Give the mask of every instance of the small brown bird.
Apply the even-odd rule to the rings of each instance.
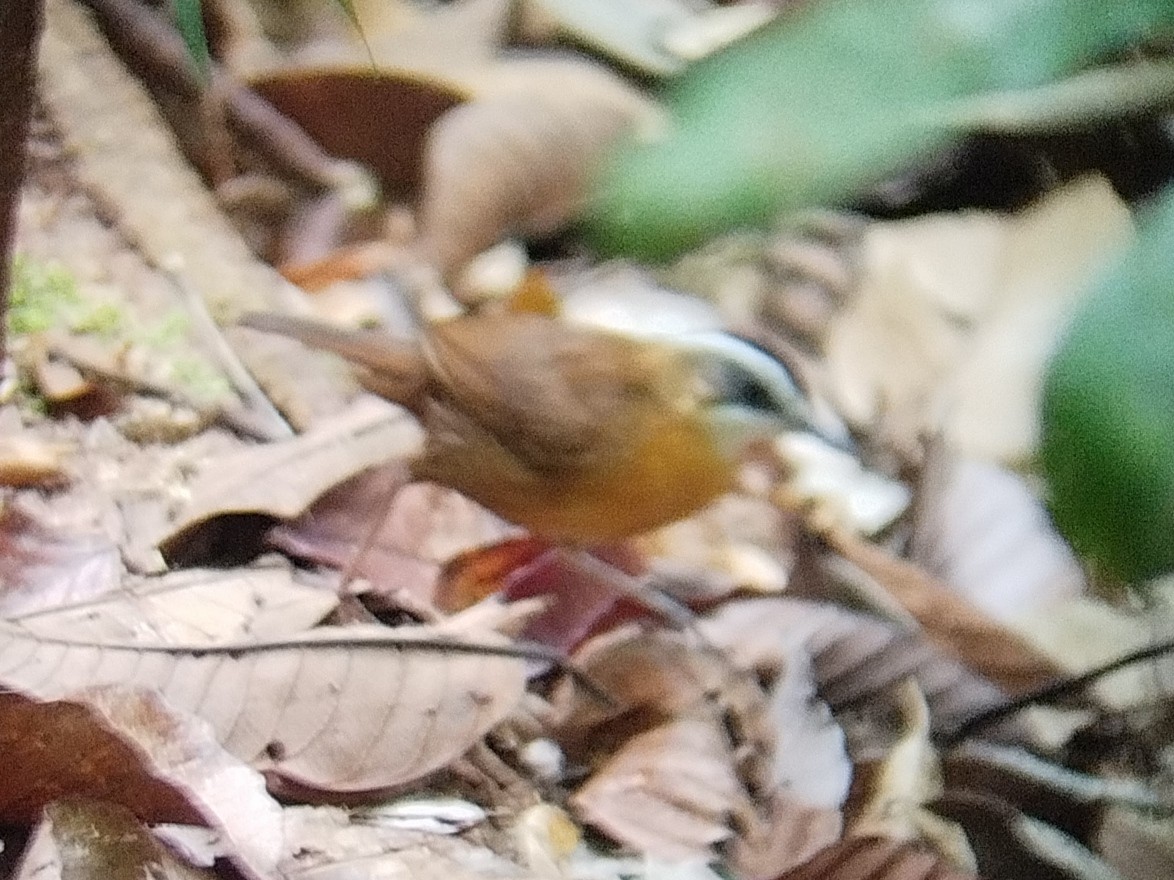
[[[747,444],[786,429],[815,430],[808,405],[779,361],[741,339],[717,332],[659,339],[636,339],[535,314],[497,313],[465,315],[430,325],[419,343],[400,342],[378,331],[343,329],[277,314],[248,315],[241,324],[295,338],[310,346],[338,353],[356,365],[367,388],[412,410],[426,431],[425,447],[411,465],[412,477],[449,486],[540,537],[560,543],[584,546],[621,540],[688,516],[733,487],[739,459]]]

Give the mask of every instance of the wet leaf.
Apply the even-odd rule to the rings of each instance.
[[[390,788],[443,766],[466,750],[516,705],[524,688],[523,662],[515,658],[471,653],[421,640],[438,635],[417,627],[398,630],[370,627],[322,628],[285,640],[193,646],[46,639],[9,628],[0,633],[0,681],[48,700],[82,687],[110,684],[157,688],[169,704],[206,719],[229,752],[283,781],[310,789],[356,793]]]

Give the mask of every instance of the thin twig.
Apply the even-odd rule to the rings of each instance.
[[[1096,680],[1126,667],[1174,652],[1174,639],[1142,648],[1079,675],[1059,680],[981,712],[962,722],[955,729],[938,738],[942,745],[952,746],[981,732],[1030,706],[1050,703],[1081,691]]]
[[[246,411],[254,416],[248,420],[263,433],[264,439],[274,440],[293,436],[294,432],[267,395],[257,383],[252,374],[241,362],[236,352],[225,338],[219,326],[209,312],[205,302],[180,275],[164,270],[185,306],[191,319],[194,330],[214,356],[222,370],[244,402]]]
[[[233,78],[214,63],[211,70],[212,94],[222,95],[228,120],[246,140],[266,154],[282,171],[318,190],[341,190],[354,184],[355,165],[331,157],[295,123],[277,110],[256,92]],[[185,99],[201,101],[205,89],[197,78],[182,38],[167,21],[151,9],[133,0],[81,0],[94,12],[105,35],[126,61],[132,63],[141,77]]]

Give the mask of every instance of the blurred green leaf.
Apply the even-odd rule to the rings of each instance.
[[[1097,0],[885,0],[818,0],[781,16],[775,24],[689,70],[668,96],[674,125],[665,138],[649,143],[628,145],[602,173],[587,218],[587,233],[602,251],[655,259],[669,257],[731,227],[765,222],[779,212],[841,201],[943,144],[957,132],[945,123],[955,102],[986,93],[1029,89],[1054,80],[1107,52],[1174,22],[1174,5],[1166,0],[1135,0],[1106,4]]]
[[[175,0],[176,23],[189,54],[192,59],[201,82],[208,83],[210,76],[211,62],[201,9],[201,0]]]
[[[1070,327],[1048,370],[1043,399],[1041,457],[1055,521],[1076,548],[1092,561],[1100,573],[1134,585],[1174,569],[1174,188],[1168,190],[1144,221],[1138,243],[1121,264],[1101,280]]]

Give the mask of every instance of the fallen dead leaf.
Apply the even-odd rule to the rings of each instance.
[[[441,115],[467,98],[463,90],[436,78],[380,67],[358,65],[348,68],[298,68],[269,73],[250,82],[253,88],[318,142],[330,155],[359,162],[373,171],[380,180],[383,198],[390,200],[412,200],[419,186],[425,139],[429,128]]]
[[[243,239],[229,224],[209,192],[182,156],[151,99],[120,63],[85,10],[63,0],[46,2],[44,34],[38,58],[38,93],[71,158],[69,165],[81,191],[94,194],[106,217],[135,248],[138,257],[159,270],[182,311],[186,295],[198,300],[207,313],[224,322],[246,311],[296,308],[297,291],[250,252]],[[342,386],[318,355],[291,357],[297,347],[282,339],[254,345],[237,345],[236,352],[249,369],[264,373],[262,362],[276,350],[295,368],[266,375],[267,390],[298,427],[310,424],[316,416],[336,410]],[[280,429],[270,415],[265,427],[272,433]],[[257,394],[253,405],[265,406]]]
[[[1148,811],[1152,816],[1169,818],[1174,811],[1174,802],[1140,780],[1124,775],[1104,777],[1081,773],[1052,762],[1021,747],[972,740],[948,752],[943,760],[945,782],[950,791],[972,791],[996,797],[1086,843],[1099,836],[1106,813],[1116,810]]]
[[[998,798],[969,792],[950,792],[935,804],[935,812],[962,825],[977,858],[979,875],[985,877],[1012,877],[1055,878],[1059,880],[1117,880],[1117,875],[1106,862],[1077,840],[1057,829],[1030,817]]]
[[[371,585],[371,589],[403,607],[432,606],[441,566],[462,553],[516,534],[518,530],[457,492],[429,483],[404,484],[403,468],[396,464],[368,469],[322,494],[299,518],[275,526],[267,535],[268,544],[290,555],[337,568],[349,567]]]
[[[71,800],[51,804],[46,808],[44,818],[33,834],[14,877],[19,880],[107,880],[111,878],[150,877],[162,880],[213,880],[218,874],[208,869],[199,869],[183,863],[163,845],[126,808],[94,801]]]
[[[1097,838],[1097,848],[1124,880],[1152,880],[1156,878],[1174,876],[1174,830],[1169,819],[1157,819],[1136,811],[1123,808],[1113,808],[1108,811]]]
[[[200,525],[224,514],[259,514],[277,519],[291,519],[303,513],[319,495],[357,473],[388,460],[406,458],[416,451],[423,437],[418,425],[405,411],[372,396],[362,396],[343,414],[322,426],[292,440],[251,448],[230,456],[206,462],[193,481],[190,499],[175,515],[166,535],[156,541],[167,556],[185,555],[185,546],[197,540]]]
[[[624,845],[659,858],[681,860],[707,857],[713,846],[733,838],[735,833],[728,819],[751,810],[749,799],[732,768],[728,745],[717,726],[707,720],[682,718],[637,734],[621,746],[571,798],[571,804],[583,822],[599,828]]]
[[[174,822],[210,825],[228,841],[232,858],[253,877],[267,876],[276,865],[281,845],[280,807],[265,793],[261,776],[225,752],[217,743],[206,723],[172,710],[151,692],[121,686],[81,690],[63,701],[43,702],[12,692],[0,694],[4,754],[10,761],[0,811],[7,822],[29,821],[51,802],[72,796],[124,805],[145,823]]]
[[[88,602],[65,604],[35,614],[9,615],[9,620],[17,620],[22,628],[39,636],[112,641],[154,640],[174,644],[208,644],[252,638],[275,638],[300,633],[321,622],[339,604],[335,591],[298,584],[288,565],[227,570],[186,570],[129,583],[113,594]]]
[[[727,602],[698,623],[703,636],[729,653],[732,663],[741,667],[759,666],[780,667],[789,650],[799,650],[811,657],[818,695],[836,710],[880,695],[909,676],[915,677],[930,703],[934,727],[947,729],[967,717],[1004,701],[1003,691],[930,644],[922,633],[901,629],[888,622],[834,605],[779,596]]]
[[[367,821],[361,816],[330,807],[292,807],[285,810],[286,853],[280,866],[281,876],[297,880],[380,880],[390,877],[409,877],[415,880],[484,880],[488,877],[535,880],[536,876],[485,847],[470,842],[459,836],[430,834]]]
[[[102,536],[60,533],[43,525],[15,505],[0,503],[0,617],[9,617],[86,600],[112,592],[118,588],[123,573],[118,547]]]
[[[1013,695],[1049,684],[1063,675],[1063,669],[1019,634],[993,620],[966,599],[960,597],[918,565],[891,555],[880,548],[834,528],[823,535],[832,549],[876,578],[921,625],[932,642],[961,659],[977,673],[1004,688]]]
[[[494,70],[491,83],[473,100],[450,110],[433,127],[427,144],[420,228],[430,261],[447,277],[452,277],[469,259],[512,233],[549,234],[568,222],[585,196],[588,177],[607,149],[625,132],[651,116],[650,102],[608,70],[581,60],[520,60]]]
[[[832,321],[824,341],[830,391],[845,417],[858,426],[876,426],[900,448],[916,448],[922,435],[942,432],[951,448],[970,455],[1003,461],[1023,461],[1034,447],[1043,366],[1086,279],[1130,239],[1132,226],[1128,210],[1105,179],[1085,178],[1059,190],[1031,208],[1007,220],[988,213],[939,214],[906,221],[872,224],[865,233],[861,253],[861,285],[851,303]]]
[[[67,463],[72,450],[67,445],[40,440],[30,432],[21,431],[0,437],[0,487],[20,488],[37,486],[42,487],[58,486],[68,479]]]
[[[517,705],[525,686],[524,662],[514,657],[480,654],[444,637],[423,628],[391,629],[375,626],[320,629],[287,640],[185,646],[40,638],[8,626],[0,636],[0,678],[8,686],[49,700],[83,687],[111,684],[156,688],[170,704],[206,719],[228,751],[280,781],[311,790],[357,793],[385,790],[438,769],[465,751]],[[500,643],[487,633],[484,644]]]
[[[688,646],[679,635],[639,632],[629,627],[592,640],[576,657],[576,664],[619,703],[611,708],[580,700],[558,725],[557,734],[571,761],[603,760],[571,800],[581,817],[627,845],[661,858],[701,858],[720,840],[735,844],[736,862],[751,876],[765,876],[785,858],[800,860],[835,840],[840,832],[839,810],[847,791],[850,771],[841,731],[814,695],[810,675],[798,654],[776,664],[730,664],[715,652]],[[776,844],[785,839],[790,849],[784,855]],[[765,692],[751,677],[769,680]]]
[[[911,678],[897,688],[894,698],[901,728],[896,739],[878,760],[858,762],[847,834],[857,837],[878,837],[903,842],[918,842],[934,851],[946,862],[962,870],[973,872],[976,863],[964,835],[957,826],[933,814],[927,807],[944,789],[939,756],[930,739],[931,729],[928,707],[915,682]]]
[[[1084,574],[1073,552],[1057,532],[1040,501],[1021,477],[993,463],[951,456],[940,448],[930,452],[921,478],[911,541],[911,558],[997,621],[1012,624],[1033,612],[1042,612],[1062,601],[1076,598],[1084,592]]]
[[[868,838],[847,838],[829,847],[807,863],[777,876],[776,880],[978,880],[976,875],[953,869],[936,856],[915,846],[884,839]]]

